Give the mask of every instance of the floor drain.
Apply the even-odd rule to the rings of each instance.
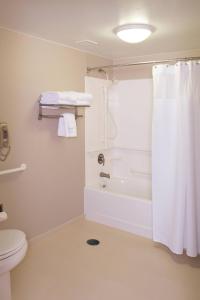
[[[89,239],[88,241],[87,239],[87,244],[93,246],[99,245],[100,243],[100,241],[96,239]]]

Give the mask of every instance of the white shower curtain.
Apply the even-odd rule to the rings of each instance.
[[[188,62],[180,62],[173,66],[163,65],[158,65],[153,68],[154,100],[153,125],[152,156],[152,175],[153,219],[153,240],[164,244],[170,248],[175,254],[183,254],[184,248],[188,256],[196,257],[200,252],[200,62],[194,61]]]

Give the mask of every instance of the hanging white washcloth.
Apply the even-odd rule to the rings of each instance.
[[[63,115],[59,118],[58,127],[58,136],[65,137],[76,137],[77,135],[77,128],[76,124],[75,115],[72,113],[64,113],[66,114],[61,114]]]
[[[57,91],[48,91],[50,92],[46,92],[42,93],[40,99],[41,97],[40,103],[43,104],[57,104],[81,105],[90,105],[90,103],[92,99],[92,95],[87,93],[83,93],[72,91],[65,91],[61,92]]]

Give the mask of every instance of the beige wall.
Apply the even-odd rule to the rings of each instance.
[[[78,138],[57,138],[57,120],[44,119],[40,121],[37,120],[38,109],[37,100],[40,93],[47,90],[69,90],[84,91],[84,77],[86,73],[87,58],[91,56],[79,51],[38,39],[6,30],[0,28],[0,121],[8,122],[10,135],[11,152],[6,162],[0,162],[0,169],[17,167],[22,163],[26,163],[28,167],[26,172],[0,176],[0,200],[4,205],[9,217],[8,221],[0,224],[0,228],[18,228],[25,231],[29,237],[33,237],[65,222],[83,213],[84,162],[84,118],[78,119]],[[92,56],[93,62],[102,62],[101,58]],[[110,63],[104,59],[103,63]]]

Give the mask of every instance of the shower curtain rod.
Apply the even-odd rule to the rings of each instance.
[[[110,69],[115,68],[128,67],[140,65],[156,64],[169,63],[174,63],[180,61],[198,60],[200,59],[200,57],[186,57],[182,58],[178,58],[162,60],[143,61],[139,62],[125,64],[121,64],[107,65],[96,67],[89,67],[87,68],[87,72],[93,71],[96,70],[100,72],[104,71],[104,69]]]

